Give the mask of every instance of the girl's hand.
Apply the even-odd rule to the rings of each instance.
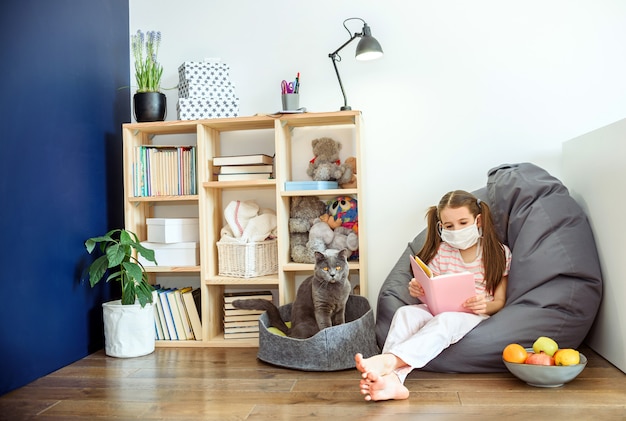
[[[409,283],[409,292],[412,297],[417,298],[423,297],[425,294],[421,284],[413,278]]]
[[[463,303],[464,308],[468,309],[476,314],[487,314],[487,302],[484,295],[477,295],[466,300],[464,304]]]

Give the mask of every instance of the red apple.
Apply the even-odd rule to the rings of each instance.
[[[554,358],[547,354],[543,352],[537,353],[529,352],[524,364],[540,365],[551,366],[555,365]]]

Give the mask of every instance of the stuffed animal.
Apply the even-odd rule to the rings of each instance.
[[[332,228],[343,227],[349,228],[358,233],[358,201],[350,196],[339,196],[334,199],[326,203],[326,213],[320,217],[323,220]]]
[[[270,209],[262,209],[255,201],[242,201],[236,200],[229,203],[224,210],[224,216],[227,223],[221,230],[221,241],[246,243],[251,242],[259,242],[267,239],[276,238],[277,230],[277,221],[275,211]]]
[[[352,251],[351,258],[358,258],[358,211],[357,200],[349,196],[339,196],[334,199],[326,202],[326,211],[313,226],[309,229],[309,239],[306,246],[312,251],[323,251],[330,248],[339,250],[345,248]]]
[[[358,234],[349,228],[342,227],[332,228],[326,223],[320,219],[318,219],[309,230],[309,239],[306,246],[312,251],[318,251],[322,252],[328,249],[335,249],[340,250],[345,248],[355,253],[358,249]]]
[[[345,183],[341,183],[340,187],[344,189],[353,188],[357,188],[357,175],[356,177],[357,172],[356,157],[352,156],[346,158],[345,162],[344,162],[346,166],[350,168],[352,172],[352,176],[350,180]]]
[[[296,196],[291,199],[292,201],[290,210],[289,229],[290,253],[292,261],[298,263],[315,263],[314,251],[307,247],[307,243],[309,239],[309,231],[314,222],[318,220],[320,216],[326,212],[326,205],[316,196]]]
[[[309,163],[307,170],[307,174],[315,181],[336,181],[340,184],[350,181],[352,177],[352,172],[351,168],[340,162],[339,155],[342,146],[339,142],[327,137],[323,137],[312,140],[312,148],[314,157]]]

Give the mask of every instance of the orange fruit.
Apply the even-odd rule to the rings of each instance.
[[[578,351],[573,349],[559,349],[555,355],[555,364],[561,366],[575,365],[580,363],[580,355]]]
[[[518,344],[514,343],[507,345],[504,349],[502,353],[502,357],[505,361],[515,363],[524,363],[526,359],[528,354],[525,348]]]

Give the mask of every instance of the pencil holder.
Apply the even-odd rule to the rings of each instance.
[[[294,111],[298,109],[299,107],[299,94],[295,93],[286,93],[288,94],[283,94],[281,95],[282,103],[282,110],[287,111]]]

